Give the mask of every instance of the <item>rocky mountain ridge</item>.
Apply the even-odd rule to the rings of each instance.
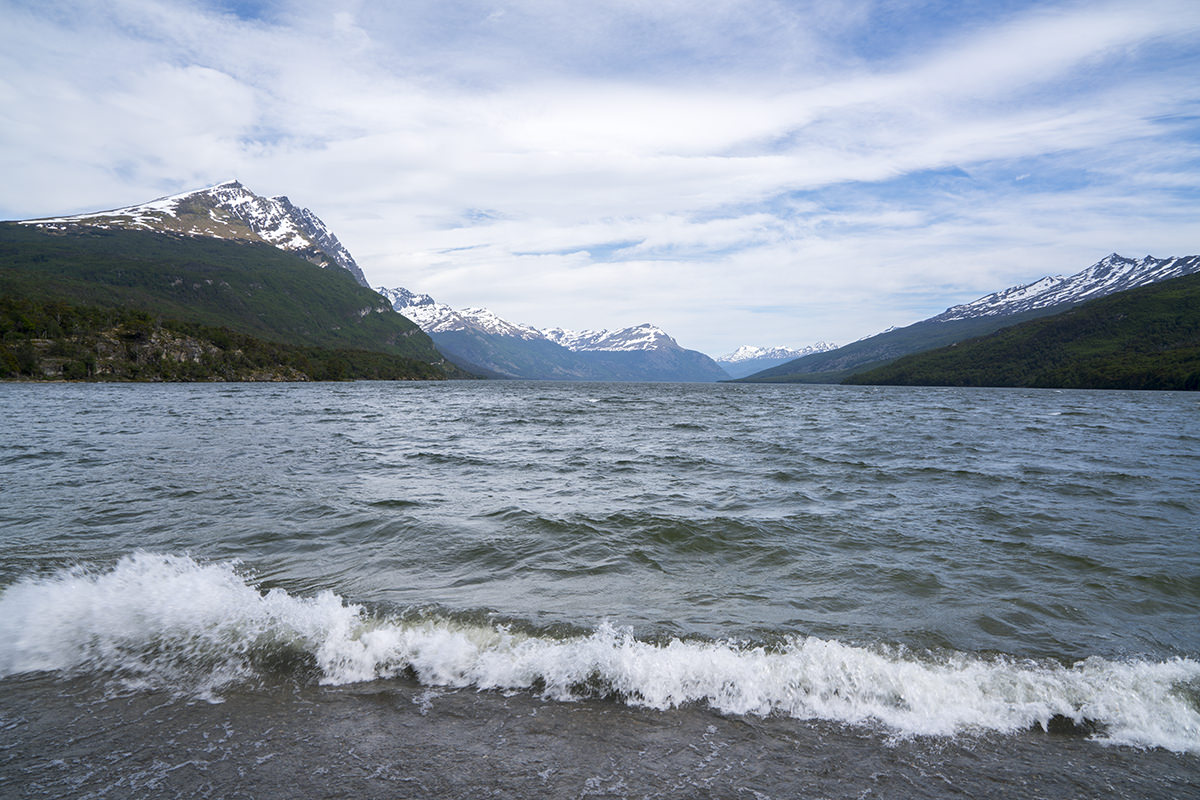
[[[475,330],[489,335],[510,336],[525,340],[538,340],[546,337],[541,332],[530,326],[510,323],[485,308],[468,308],[456,310],[445,304],[438,303],[429,294],[417,294],[401,287],[390,288],[379,286],[375,290],[390,302],[394,310],[409,318],[429,334],[465,330]]]
[[[649,323],[645,323],[612,331],[606,329],[576,331],[560,328],[545,329],[541,332],[549,339],[573,351],[597,351],[622,352],[679,348],[677,341],[660,328]]]
[[[81,228],[146,230],[185,236],[195,236],[241,241],[260,241],[302,256],[320,267],[337,266],[351,273],[362,287],[369,286],[361,269],[348,251],[322,221],[309,209],[295,206],[286,196],[268,197],[259,196],[235,180],[198,190],[164,197],[143,204],[106,211],[59,217],[25,220],[21,224],[51,230],[69,230]]]
[[[880,367],[856,373],[846,383],[941,386],[1035,387],[1047,388],[1167,390],[1200,390],[1200,273],[1194,273],[1114,293],[1067,307],[1064,311],[1011,325],[985,336],[902,357]]]
[[[751,360],[768,359],[781,359],[796,358],[813,353],[835,349],[836,345],[823,341],[819,341],[813,345],[798,349],[784,346],[766,347],[750,345],[743,345],[733,352],[720,356],[715,359],[718,363],[738,363]]]
[[[1067,276],[1047,276],[1031,283],[1011,287],[951,308],[940,314],[901,328],[894,328],[830,351],[811,354],[749,375],[743,380],[779,382],[840,382],[852,374],[883,365],[900,357],[987,335],[1008,326],[1067,310],[1082,303],[1173,278],[1200,272],[1200,254],[1159,259],[1148,255],[1138,260],[1112,253],[1089,267]]]
[[[425,332],[430,334],[466,330],[474,330],[484,334],[513,337],[527,341],[547,340],[574,352],[593,351],[632,351],[679,348],[677,341],[658,326],[646,323],[611,331],[606,329],[577,331],[561,328],[538,329],[532,326],[506,321],[487,308],[474,307],[457,310],[436,301],[428,294],[418,294],[401,287],[389,288],[380,286],[375,289],[390,302],[395,310],[417,323]]]
[[[393,309],[417,323],[446,355],[468,369],[501,377],[537,379],[716,381],[730,376],[706,355],[683,348],[660,327],[645,323],[614,331],[600,330],[573,331],[561,328],[541,329],[509,322],[485,308],[454,309],[431,298],[402,288],[377,287],[376,291],[393,304]]]
[[[615,331],[574,331],[558,328],[544,331],[507,321],[485,308],[454,309],[406,289],[380,288],[373,296],[379,300],[360,309],[360,316],[376,311],[397,310],[431,336],[440,337],[442,349],[478,374],[508,377],[635,380],[722,380],[729,376],[705,355],[681,348],[675,340],[655,325],[643,324]],[[94,231],[122,231],[265,245],[298,255],[320,267],[339,267],[350,273],[358,284],[369,289],[361,268],[329,228],[309,209],[298,207],[286,197],[262,197],[235,180],[134,205],[106,211],[20,221],[18,227],[39,229],[50,233],[67,234]]]
[[[825,352],[836,349],[835,345],[824,341],[820,341],[812,345],[801,348],[791,348],[783,346],[767,347],[744,345],[731,353],[717,357],[715,361],[733,378],[742,378],[758,372],[808,355]]]
[[[1069,276],[1046,276],[1030,283],[1011,287],[985,296],[971,302],[952,307],[929,321],[945,321],[1015,314],[1047,307],[1079,303],[1156,282],[1200,271],[1200,256],[1158,258],[1148,255],[1136,260],[1113,253],[1091,266]]]

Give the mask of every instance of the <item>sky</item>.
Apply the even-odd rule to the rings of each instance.
[[[743,345],[844,344],[1015,284],[1083,269],[1108,254],[1169,256],[1200,253],[1200,1],[1022,2],[1015,0],[691,0],[407,0],[391,3],[320,0],[112,0],[107,3],[0,0],[0,219],[20,219],[116,208],[233,179],[264,196],[284,195],[320,216],[356,258],[373,286],[404,287],[455,307],[484,306],[513,322],[549,327],[613,329],[651,321],[686,347],[719,356]]]

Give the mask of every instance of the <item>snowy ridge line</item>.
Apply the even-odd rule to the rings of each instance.
[[[743,345],[733,352],[714,358],[719,363],[737,363],[745,361],[764,359],[790,360],[812,354],[837,349],[836,345],[823,341],[819,341],[814,344],[800,348],[790,348],[785,346],[765,347],[750,345]]]
[[[606,329],[577,331],[560,328],[547,329],[542,332],[547,338],[573,351],[627,351],[660,349],[665,347],[678,348],[677,342],[659,327],[646,323],[612,331]]]
[[[69,216],[42,218],[18,221],[21,225],[39,226],[58,223],[78,223],[100,218],[111,217],[148,217],[141,222],[157,221],[159,215],[176,217],[180,202],[196,194],[207,193],[233,185],[237,181],[227,181],[203,189],[166,196],[144,203],[132,206],[95,212],[90,212]]]
[[[391,303],[393,308],[416,323],[427,334],[464,330],[475,330],[486,334],[514,337],[528,341],[550,341],[572,351],[639,351],[661,349],[682,349],[675,340],[659,327],[647,323],[614,331],[604,330],[573,331],[561,328],[539,329],[532,326],[508,322],[486,308],[476,307],[456,310],[447,305],[436,302],[429,294],[417,294],[401,287],[389,288],[380,286],[374,289]]]
[[[1200,271],[1200,256],[1172,257],[1161,259],[1148,255],[1140,259],[1132,259],[1113,253],[1091,266],[1070,276],[1047,276],[1031,283],[1012,287],[987,295],[969,303],[951,307],[930,321],[949,321],[987,316],[1007,315],[1056,305],[1083,302],[1152,283]]]
[[[376,291],[389,301],[393,309],[415,322],[425,333],[436,333],[472,329],[495,335],[512,336],[526,340],[544,339],[540,331],[530,326],[509,323],[485,308],[470,308],[457,311],[444,304],[438,303],[428,294],[416,294],[403,288],[376,287]]]
[[[795,634],[772,649],[722,641],[645,642],[604,622],[588,635],[563,638],[517,634],[501,626],[474,625],[436,618],[414,623],[370,613],[327,590],[313,597],[297,597],[277,588],[263,593],[230,563],[201,563],[184,556],[135,553],[106,570],[76,568],[20,580],[0,591],[0,678],[38,671],[105,676],[128,687],[167,690],[217,700],[223,687],[268,676],[273,664],[310,663],[324,685],[410,677],[427,686],[534,692],[553,702],[599,697],[664,711],[699,702],[724,715],[782,715],[885,727],[902,736],[952,736],[988,732],[1014,734],[1069,719],[1103,743],[1200,753],[1200,711],[1194,698],[1200,663],[1188,658],[1116,661],[1093,656],[1072,665],[970,653],[930,654],[889,647],[864,647]]]
[[[241,241],[262,241],[284,250],[297,253],[323,267],[335,265],[349,271],[361,285],[368,286],[362,271],[348,251],[317,216],[310,209],[297,207],[285,196],[268,198],[257,195],[235,180],[221,183],[204,189],[167,196],[143,204],[117,209],[70,216],[24,220],[19,224],[52,229],[64,229],[76,226],[144,230]]]

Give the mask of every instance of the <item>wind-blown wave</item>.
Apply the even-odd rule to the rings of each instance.
[[[797,635],[771,647],[696,641],[647,642],[605,623],[588,635],[564,638],[516,633],[499,626],[467,624],[443,618],[415,622],[371,613],[327,590],[313,597],[296,597],[278,588],[263,592],[228,563],[200,563],[188,557],[139,553],[125,557],[108,570],[78,568],[18,581],[0,592],[0,677],[39,671],[108,674],[128,685],[172,689],[209,697],[231,683],[265,677],[282,666],[309,669],[321,683],[336,685],[408,675],[429,686],[533,691],[555,701],[607,696],[629,704],[664,710],[699,703],[725,714],[779,715],[885,726],[899,734],[948,736],[966,732],[1015,732],[1067,722],[1105,742],[1200,753],[1200,663],[1190,659],[1117,661],[1094,657],[1067,667],[1055,663],[968,654],[935,655],[883,647],[864,647]]]

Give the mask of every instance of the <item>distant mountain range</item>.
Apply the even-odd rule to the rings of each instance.
[[[1070,276],[1048,276],[1028,284],[1012,287],[948,309],[941,314],[905,327],[892,329],[830,351],[809,355],[753,374],[743,379],[752,382],[793,382],[838,383],[855,374],[879,367],[905,355],[926,351],[982,336],[1025,321],[1061,313],[1085,302],[1176,277],[1200,272],[1200,256],[1131,259],[1113,253],[1095,264]]]
[[[506,321],[484,308],[455,310],[404,289],[379,289],[393,309],[417,323],[447,357],[470,371],[495,377],[636,380],[708,381],[728,379],[728,375],[705,355],[681,348],[669,335],[652,325],[642,325],[615,331],[538,330]],[[361,286],[369,286],[355,259],[320,219],[308,209],[297,207],[286,197],[261,197],[234,180],[218,185],[116,210],[26,221],[22,224],[50,231],[109,230],[148,231],[248,243],[264,243],[298,255],[321,267],[338,266],[350,273]]]
[[[4,368],[68,373],[104,371],[86,353],[91,343],[127,353],[126,364],[112,364],[113,374],[187,380],[219,370],[232,380],[247,376],[422,377],[462,373],[446,365],[441,355],[472,373],[490,377],[588,380],[838,382],[909,355],[952,345],[1154,284],[1200,272],[1200,256],[1131,259],[1114,253],[1076,274],[1046,277],[955,306],[934,317],[837,348],[822,341],[802,349],[745,346],[716,360],[684,348],[662,329],[647,323],[617,330],[540,329],[507,321],[485,308],[454,309],[402,288],[371,290],[360,266],[317,215],[282,196],[267,199],[232,181],[115,210],[0,224],[0,291],[5,301],[4,336],[27,342],[20,354],[5,344]],[[34,320],[74,319],[72,331],[24,330]],[[182,367],[147,363],[170,350],[169,357],[196,362]],[[127,332],[141,330],[136,348]],[[383,360],[350,352],[387,354]],[[1053,350],[1042,341],[1040,353]]]
[[[733,378],[741,378],[783,363],[789,362],[808,355],[825,352],[836,349],[835,345],[822,341],[813,345],[798,349],[781,346],[773,347],[763,347],[748,345],[743,345],[733,352],[716,358],[715,361]]]
[[[465,369],[494,377],[536,379],[676,381],[714,381],[728,379],[729,375],[707,355],[680,347],[672,337],[656,326],[644,324],[613,331],[575,331],[559,328],[541,330],[527,325],[510,323],[485,308],[454,309],[425,294],[417,294],[403,288],[377,287],[377,291],[391,302],[394,309],[418,324],[431,337],[440,351]]]
[[[540,330],[510,323],[481,307],[456,311],[405,289],[381,289],[387,305],[411,320],[436,340],[436,346],[446,357],[474,373],[493,377],[681,381],[711,381],[729,378],[708,356],[682,348],[660,328],[646,324],[615,331]],[[287,197],[261,197],[234,180],[207,188],[165,197],[138,205],[106,211],[23,221],[19,225],[60,235],[99,231],[168,233],[183,240],[218,240],[241,244],[263,244],[299,256],[321,268],[341,267],[362,287],[369,287],[362,270],[342,243],[312,211],[294,205]],[[221,324],[221,320],[205,313],[202,302],[190,316],[177,306],[172,309],[174,319],[194,319],[198,314],[206,324]]]

